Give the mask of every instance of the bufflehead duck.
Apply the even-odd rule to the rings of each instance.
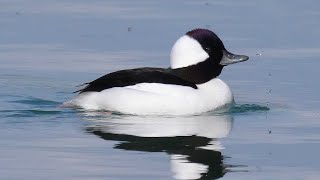
[[[232,54],[226,50],[223,43],[215,33],[206,29],[195,29],[188,32],[177,40],[172,48],[170,58],[170,68],[154,68],[148,67],[116,71],[101,77],[91,82],[85,84],[84,88],[78,91],[79,94],[73,99],[64,103],[64,106],[69,106],[78,107],[90,110],[105,110],[127,114],[144,115],[182,115],[197,114],[209,111],[230,107],[234,101],[232,93],[228,85],[218,78],[224,66],[248,60],[249,56]]]

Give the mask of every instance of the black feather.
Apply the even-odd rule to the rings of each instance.
[[[80,90],[75,92],[81,93],[91,91],[99,92],[103,90],[115,87],[123,87],[133,85],[140,83],[153,83],[172,84],[193,87],[191,88],[197,89],[197,86],[193,83],[183,79],[173,74],[170,70],[161,68],[154,68],[144,67],[146,68],[141,68],[124,70],[113,72],[109,74],[103,76],[89,83],[84,83],[88,85]]]

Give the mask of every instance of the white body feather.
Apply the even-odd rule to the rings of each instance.
[[[190,87],[177,85],[154,83],[142,83],[131,86],[121,87],[116,87],[104,90],[100,92],[88,92],[82,93],[73,99],[65,103],[66,106],[75,106],[91,110],[105,110],[119,112],[127,114],[146,115],[180,115],[197,114],[221,108],[227,107],[233,103],[233,95],[228,85],[218,78],[215,78],[205,83],[197,85],[199,89],[194,89]]]

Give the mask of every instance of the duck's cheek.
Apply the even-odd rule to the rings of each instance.
[[[198,41],[186,35],[185,35],[178,39],[177,41],[174,45],[171,51],[170,60],[171,64],[171,68],[174,69],[186,67],[188,66],[197,64],[204,61],[209,57],[208,53],[204,50]]]

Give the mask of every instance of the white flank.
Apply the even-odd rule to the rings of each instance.
[[[184,35],[176,41],[176,42],[172,48],[170,57],[171,67],[173,69],[185,67],[192,65],[194,65],[198,63],[206,60],[209,56],[203,49],[199,42],[196,40],[186,35]]]
[[[231,91],[227,84],[225,84],[222,80],[215,78],[203,84],[198,85],[198,89],[194,89],[190,87],[184,86],[155,83],[143,83],[131,86],[123,87],[117,87],[104,90],[100,92],[86,92],[80,94],[72,100],[65,103],[68,106],[76,106],[91,110],[104,110],[120,112],[125,114],[148,115],[182,115],[197,114],[225,107],[233,103],[233,96]]]

